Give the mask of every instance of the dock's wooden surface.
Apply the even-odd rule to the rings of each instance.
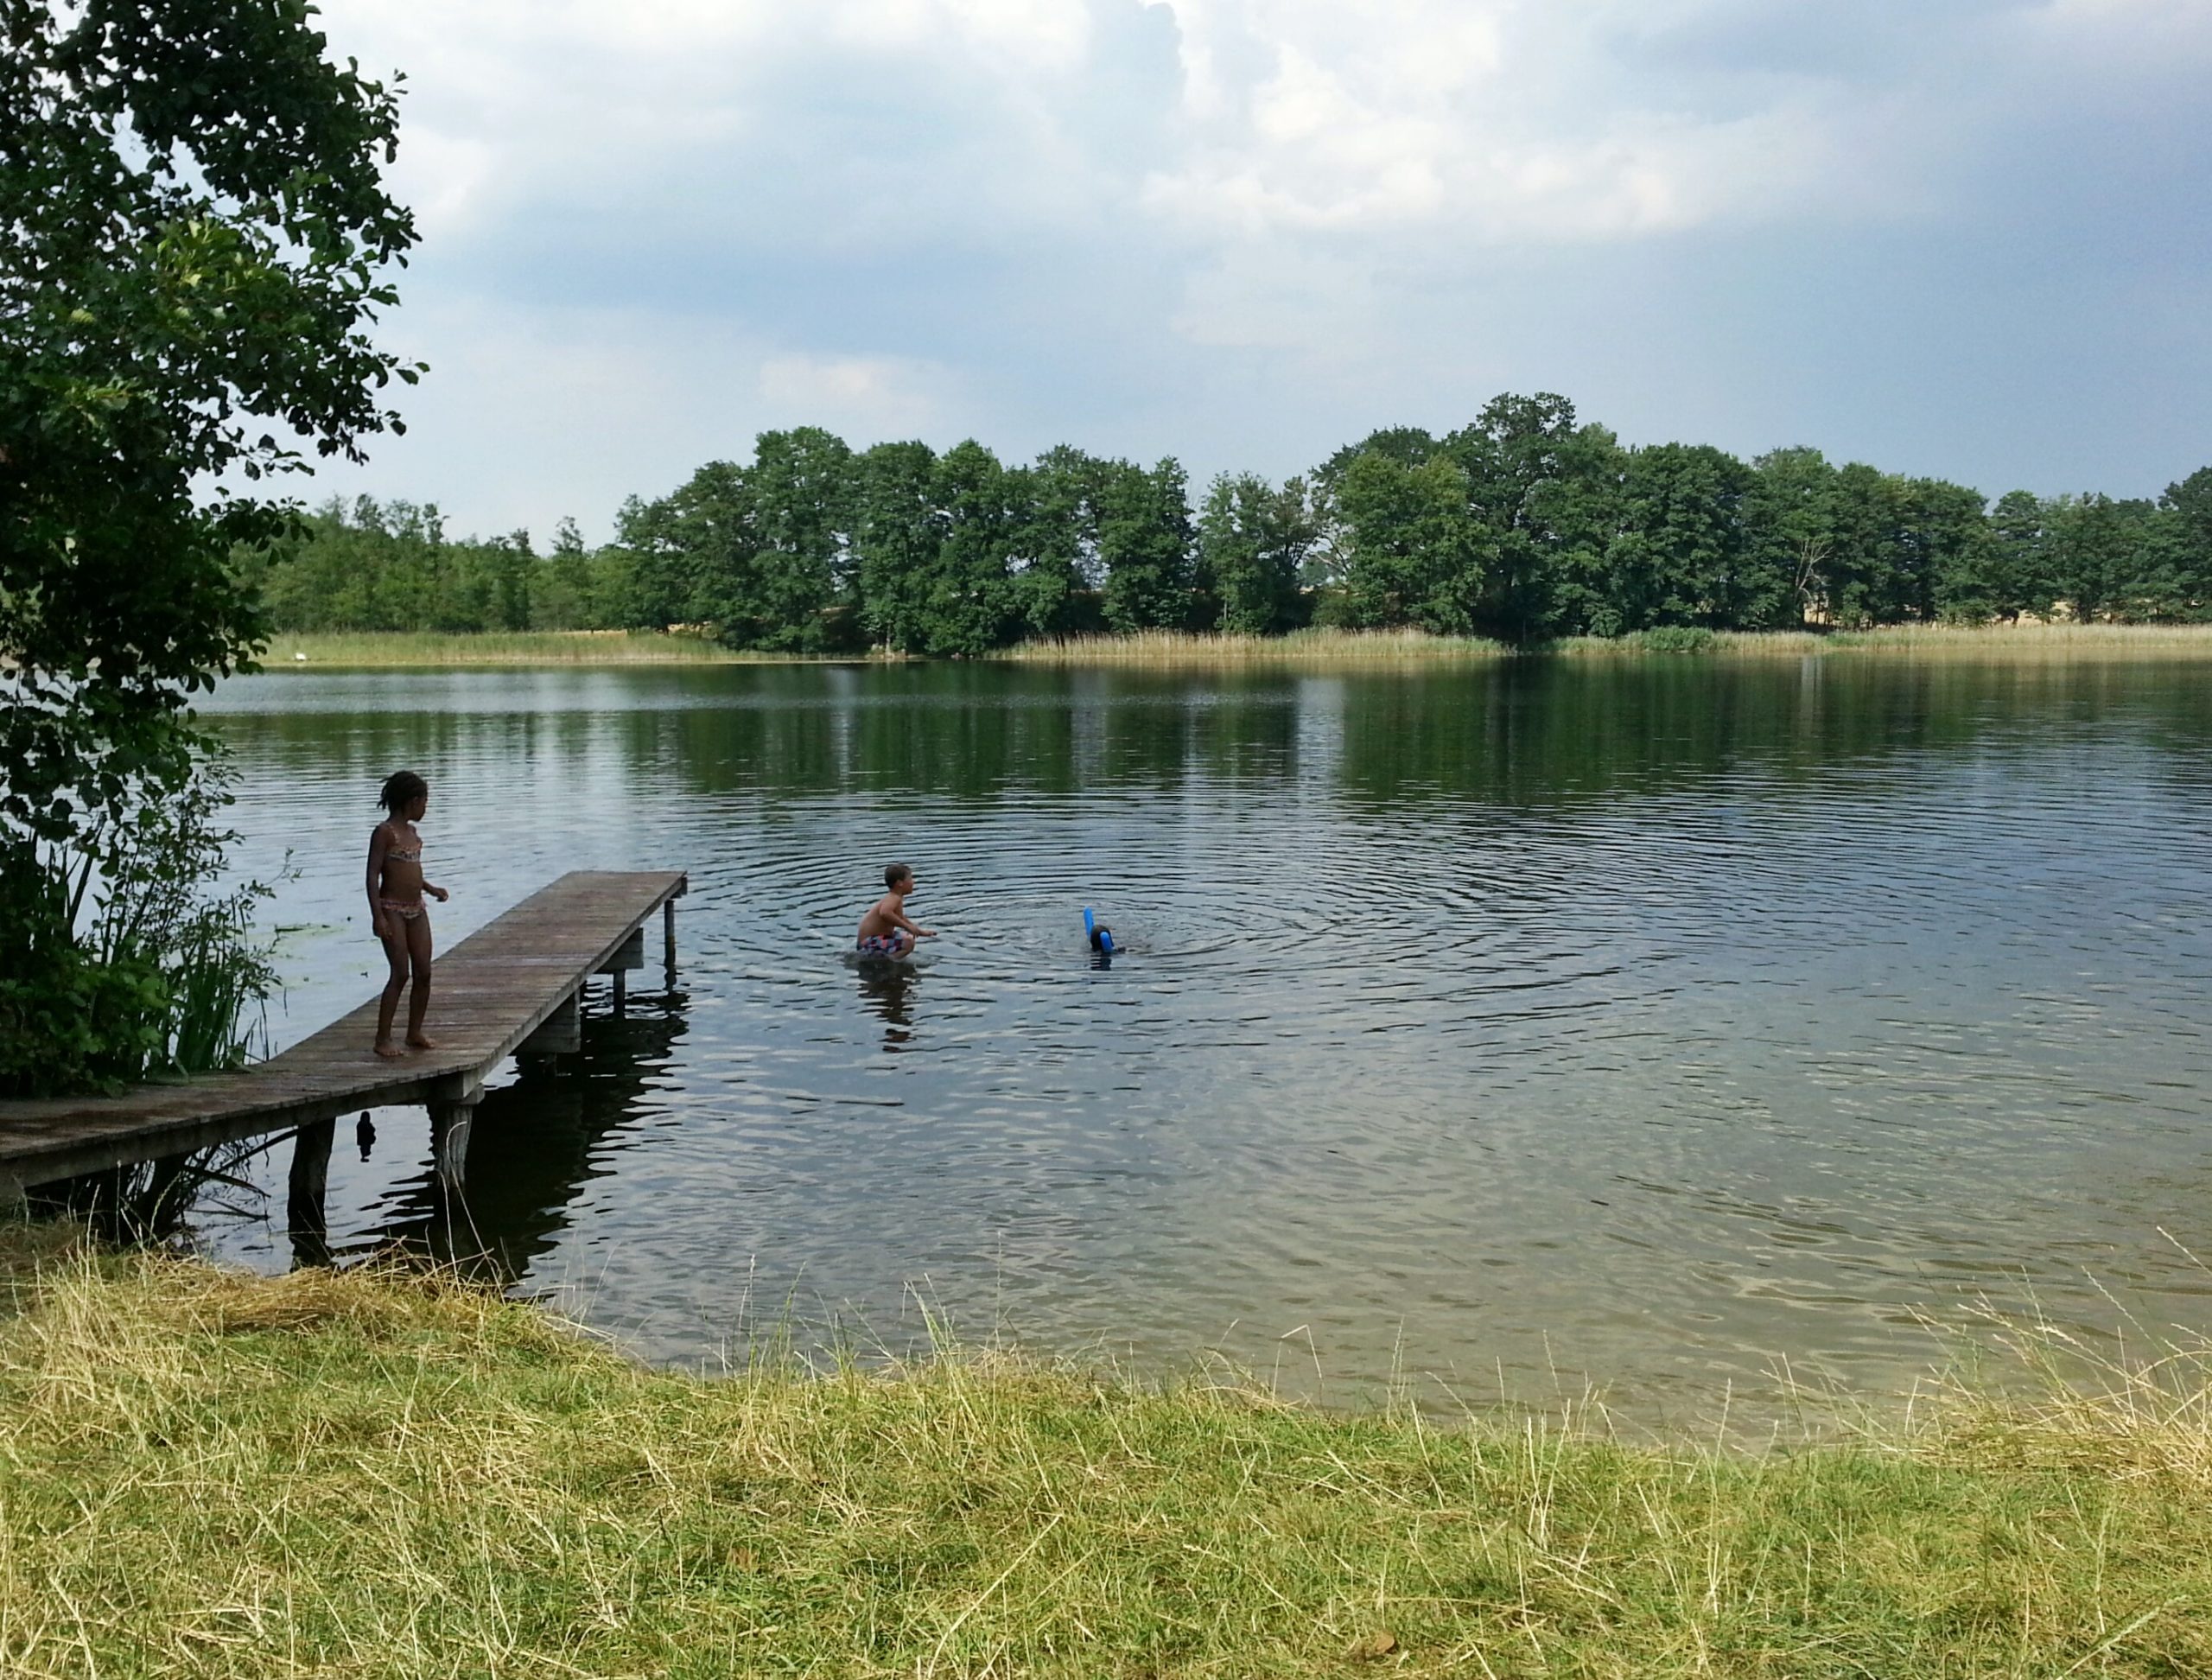
[[[429,1034],[438,1047],[391,1060],[373,1053],[376,999],[270,1060],[237,1072],[140,1086],[113,1097],[0,1102],[0,1194],[16,1187],[187,1150],[366,1107],[407,1103],[467,1103],[487,1074],[608,963],[649,917],[686,888],[683,874],[575,872],[562,877],[435,959]]]

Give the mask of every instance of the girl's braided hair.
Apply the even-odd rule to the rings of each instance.
[[[427,784],[421,776],[413,772],[402,770],[392,774],[383,782],[378,799],[378,805],[388,812],[397,815],[416,799],[427,795]]]

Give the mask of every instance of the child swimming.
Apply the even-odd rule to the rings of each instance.
[[[916,887],[912,869],[903,863],[892,863],[883,872],[887,892],[864,915],[859,926],[855,951],[863,957],[903,958],[912,954],[919,938],[935,937],[934,931],[917,926],[904,914],[904,902]]]
[[[385,780],[378,804],[389,814],[372,832],[365,881],[373,932],[385,947],[391,970],[380,1002],[374,1050],[387,1059],[405,1053],[392,1042],[393,1022],[399,996],[412,977],[405,1045],[417,1050],[436,1047],[423,1030],[431,986],[432,939],[424,894],[446,902],[448,892],[426,881],[421,862],[422,839],[415,826],[427,809],[428,787],[419,774],[402,770]]]

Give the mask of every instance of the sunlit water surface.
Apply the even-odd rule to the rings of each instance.
[[[341,1126],[327,1215],[341,1257],[397,1244],[465,1260],[571,1305],[653,1359],[717,1361],[780,1323],[806,1343],[911,1348],[930,1309],[960,1332],[1174,1371],[1211,1353],[1332,1402],[1370,1399],[1395,1372],[1437,1403],[1542,1398],[1596,1381],[1624,1407],[1675,1416],[1796,1377],[1894,1391],[1986,1303],[2108,1335],[2130,1311],[2151,1331],[2212,1326],[2212,1129],[2206,1114],[2208,666],[1982,666],[1829,662],[1528,663],[1421,674],[1166,676],[955,666],[274,675],[229,684],[207,710],[238,754],[246,867],[283,883],[280,1046],[359,1002],[381,974],[362,911],[361,862],[380,777],[411,766],[432,784],[426,856],[448,944],[566,869],[686,869],[675,990],[649,967],[619,1021],[596,987],[582,1070],[550,1078],[502,1071],[476,1122],[463,1194],[439,1187],[421,1111],[379,1110],[365,1160]],[[216,1254],[286,1268],[285,1145],[247,1168],[255,1190],[210,1189],[192,1223]],[[856,973],[840,956],[891,857],[918,869],[917,917],[944,932],[912,973]],[[1082,943],[1086,904],[1112,924],[1126,954],[1101,972]]]

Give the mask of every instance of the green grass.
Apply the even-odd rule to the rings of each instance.
[[[953,1355],[891,1372],[763,1368],[711,1380],[640,1369],[535,1309],[423,1278],[309,1272],[264,1282],[187,1263],[62,1254],[50,1238],[21,1237],[0,1316],[0,1670],[12,1676],[836,1675],[1741,1677],[2193,1676],[2212,1671],[2212,1460],[2200,1362],[2135,1373],[2110,1394],[2018,1407],[1957,1394],[1910,1423],[1758,1454],[1621,1441],[1581,1422],[1330,1415],[1217,1386],[1152,1387],[999,1355]]]

